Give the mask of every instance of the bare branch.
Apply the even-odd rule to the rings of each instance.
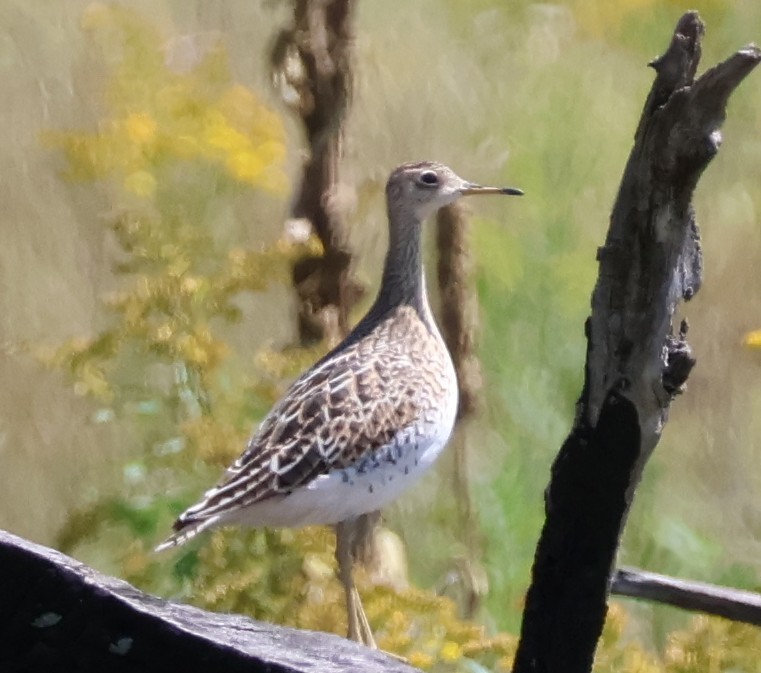
[[[615,572],[611,586],[611,593],[624,596],[658,602],[687,610],[703,612],[709,614],[754,625],[761,626],[761,594],[700,582],[686,580],[632,568],[621,568]]]

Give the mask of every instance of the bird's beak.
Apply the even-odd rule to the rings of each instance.
[[[482,186],[474,183],[466,183],[460,191],[462,195],[500,194],[505,195],[515,195],[519,196],[524,194],[524,192],[518,188],[506,187],[503,188]]]

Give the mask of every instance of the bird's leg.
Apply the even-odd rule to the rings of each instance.
[[[360,596],[353,579],[352,526],[353,522],[349,520],[336,524],[336,557],[338,568],[338,577],[345,591],[348,625],[348,637],[369,647],[377,649],[376,644],[363,607]]]
[[[361,634],[362,642],[367,646],[373,649],[378,649],[366,614],[364,610],[358,590],[354,586],[355,600],[355,608]]]

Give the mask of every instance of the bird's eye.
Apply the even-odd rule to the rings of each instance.
[[[426,186],[437,186],[439,182],[438,175],[433,171],[426,171],[420,174],[419,179],[420,183]]]

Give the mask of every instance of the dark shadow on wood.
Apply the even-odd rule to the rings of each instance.
[[[334,635],[293,629],[258,622],[242,616],[210,613],[194,607],[169,602],[143,593],[123,581],[105,576],[58,552],[0,531],[0,672],[48,673],[55,670],[70,673],[162,673],[203,671],[288,673],[309,672],[329,673],[380,672],[412,673],[416,670],[383,653],[374,651]]]
[[[695,362],[686,338],[686,322],[674,333],[672,320],[679,302],[691,299],[703,281],[700,237],[690,199],[700,176],[719,148],[726,103],[731,93],[761,60],[761,50],[749,45],[696,79],[704,27],[695,11],[681,17],[665,55],[651,63],[657,74],[641,118],[617,196],[604,246],[598,251],[599,275],[592,299],[592,313],[586,324],[587,354],[584,384],[573,427],[552,467],[551,480],[545,494],[546,520],[537,548],[513,672],[584,673],[591,670],[595,649],[605,620],[610,579],[621,533],[645,464],[659,440],[672,399],[681,392]]]
[[[682,579],[632,568],[620,568],[614,574],[611,586],[612,594],[662,603],[686,610],[701,612],[712,615],[761,627],[761,594],[700,582]]]

